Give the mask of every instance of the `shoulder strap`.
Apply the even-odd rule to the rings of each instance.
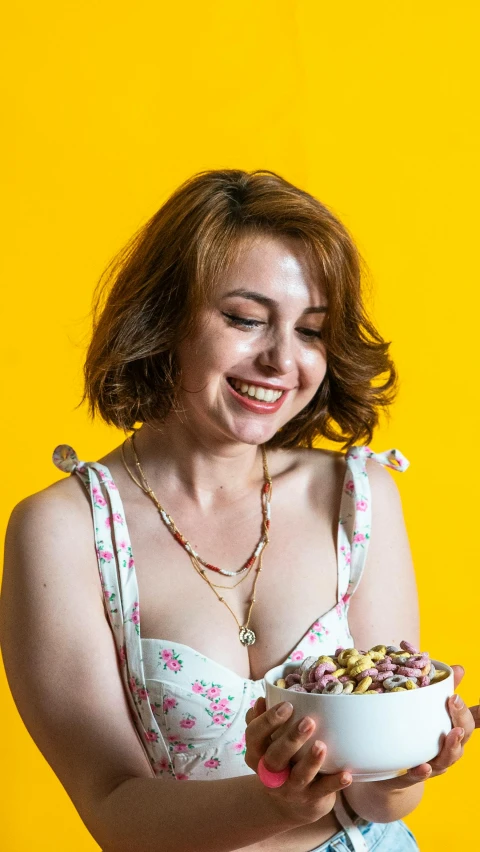
[[[337,551],[339,579],[338,586],[338,603],[346,605],[359,584],[367,557],[371,526],[371,491],[366,466],[367,459],[372,459],[389,468],[403,472],[409,467],[409,462],[398,450],[392,449],[376,454],[367,446],[353,446],[345,455],[346,469],[340,510]]]
[[[156,775],[156,767],[170,766],[169,752],[150,704],[145,681],[141,646],[138,589],[130,539],[126,523],[123,505],[115,484],[107,467],[96,462],[80,461],[73,448],[68,445],[59,445],[54,451],[52,458],[55,465],[62,471],[78,475],[89,492],[93,513],[95,544],[101,584],[103,589],[105,610],[115,641],[121,674],[136,729],[153,771]]]

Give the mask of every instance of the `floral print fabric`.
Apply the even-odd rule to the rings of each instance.
[[[80,476],[92,504],[96,551],[106,614],[114,636],[123,681],[136,729],[155,776],[178,780],[236,777],[253,773],[243,759],[245,752],[245,714],[258,697],[265,694],[264,681],[246,679],[188,646],[163,639],[141,639],[141,614],[134,559],[121,498],[108,468],[96,462],[80,461],[71,446],[59,445],[53,453],[53,462],[60,470]],[[348,603],[360,580],[367,555],[371,521],[371,499],[365,461],[370,458],[393,469],[405,470],[409,464],[396,449],[378,455],[366,447],[354,447],[345,454],[346,468],[338,532],[338,595],[336,605],[312,624],[285,662],[298,661],[315,654],[333,653],[338,646],[348,647],[353,644],[348,625]]]

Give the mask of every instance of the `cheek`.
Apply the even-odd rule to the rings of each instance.
[[[305,350],[302,355],[300,368],[306,382],[319,385],[325,376],[327,367],[326,353],[324,349],[318,349]]]

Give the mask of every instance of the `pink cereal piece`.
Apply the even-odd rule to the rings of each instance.
[[[385,660],[383,661],[378,663],[377,668],[378,672],[392,672],[396,671],[397,667],[398,666],[390,661],[386,662]]]
[[[396,673],[397,675],[401,675],[407,677],[413,677],[417,678],[420,671],[416,668],[411,668],[407,666],[398,666]]]
[[[388,670],[384,671],[379,671],[377,675],[376,676],[376,680],[380,683],[391,676],[392,675],[392,671]]]
[[[305,690],[309,693],[313,692],[317,686],[318,685],[317,682],[312,682],[314,683],[307,683],[304,687]]]
[[[333,680],[338,680],[331,674],[324,674],[322,678],[318,681],[316,685],[323,688],[329,682]]]
[[[420,651],[416,648],[410,643],[404,640],[403,639],[400,643],[400,648],[406,651],[410,654],[414,655],[418,655]]]
[[[339,682],[344,683],[351,679],[348,675],[344,674],[346,675],[341,676],[338,678]]]
[[[425,655],[411,656],[408,660],[408,667],[420,669],[425,667],[430,661],[429,655]]]
[[[376,678],[378,674],[378,669],[376,668],[371,668],[361,672],[361,673],[355,676],[355,680],[358,682],[364,678],[364,677],[369,676],[373,678]]]
[[[288,691],[293,691],[306,693],[307,691],[304,687],[297,683],[287,688]]]
[[[294,673],[290,673],[292,674],[287,675],[285,679],[285,681],[287,688],[295,683],[300,683],[301,679],[301,675]]]
[[[325,662],[320,664],[315,668],[314,673],[314,677],[315,681],[319,681],[325,674],[333,672],[337,669],[334,663]]]
[[[345,650],[342,646],[338,646],[335,651],[335,655],[333,656],[337,657],[341,652],[341,651]]]
[[[417,682],[418,687],[425,687],[429,685],[430,683],[430,678],[427,676],[421,676],[417,681]]]

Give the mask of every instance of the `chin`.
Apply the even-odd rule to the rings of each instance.
[[[233,426],[229,430],[236,441],[241,443],[258,446],[268,442],[285,423],[280,423],[270,427],[263,423],[257,423],[253,422],[248,424],[243,424],[237,427]]]

